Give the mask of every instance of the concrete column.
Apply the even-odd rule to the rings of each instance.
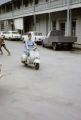
[[[34,31],[36,31],[36,15],[34,15]]]
[[[47,35],[49,31],[48,30],[48,14],[46,14],[46,35]]]
[[[79,44],[81,44],[81,17],[77,19],[76,22],[76,35],[78,39],[77,42]]]
[[[35,9],[35,0],[33,0],[34,10],[34,17],[33,15],[34,19],[34,31],[36,31],[36,20]]]
[[[51,31],[51,13],[49,13],[49,31]]]
[[[22,1],[22,8],[23,6],[23,0]]]
[[[51,31],[51,13],[49,11],[49,31]],[[49,8],[50,10],[51,1],[52,0],[49,0]]]
[[[66,35],[69,36],[71,36],[71,13],[70,4],[70,0],[67,0],[67,31]]]
[[[59,20],[56,20],[56,30],[60,30],[60,25]]]

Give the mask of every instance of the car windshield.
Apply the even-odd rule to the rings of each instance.
[[[14,32],[11,33],[13,34],[19,34],[19,33],[14,31]]]
[[[38,32],[35,32],[35,35],[38,36],[42,36],[42,33]]]
[[[8,32],[3,32],[3,34],[11,34]]]

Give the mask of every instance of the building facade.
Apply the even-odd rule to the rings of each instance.
[[[81,0],[0,0],[0,30],[19,30],[23,32],[32,31],[34,30],[39,31],[46,35],[49,31],[54,29],[55,30],[62,30],[64,31],[66,36],[70,35],[73,36],[77,36],[78,40],[76,45],[79,47],[81,47],[81,12]]]

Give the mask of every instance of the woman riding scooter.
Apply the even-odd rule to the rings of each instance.
[[[30,64],[34,65],[35,69],[39,69],[40,59],[39,61],[40,57],[39,59],[39,53],[37,49],[37,45],[35,43],[33,39],[32,41],[32,37],[31,33],[28,33],[28,39],[25,43],[25,46],[24,53],[21,58],[21,62],[25,64],[26,65]]]
[[[28,33],[28,39],[25,43],[25,47],[24,52],[28,57],[30,53],[30,51],[31,49],[36,48],[37,48],[37,46],[34,41],[33,39],[32,41],[32,37],[31,33]]]
[[[30,32],[28,34],[28,40],[25,41],[24,54],[23,56],[25,56],[23,60],[22,59],[22,63],[25,63],[27,58],[30,54],[30,50],[35,49],[33,48],[37,48],[37,46],[34,41],[33,39],[32,41],[32,36]],[[25,58],[26,58],[26,59],[25,60]]]

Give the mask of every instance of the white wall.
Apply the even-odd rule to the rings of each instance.
[[[42,16],[37,16],[36,31],[42,32],[45,36],[46,34],[46,15],[40,15]]]
[[[23,30],[24,26],[23,25],[23,18],[17,18],[19,19],[14,19],[14,23],[15,29],[19,30],[17,29],[22,30]]]

